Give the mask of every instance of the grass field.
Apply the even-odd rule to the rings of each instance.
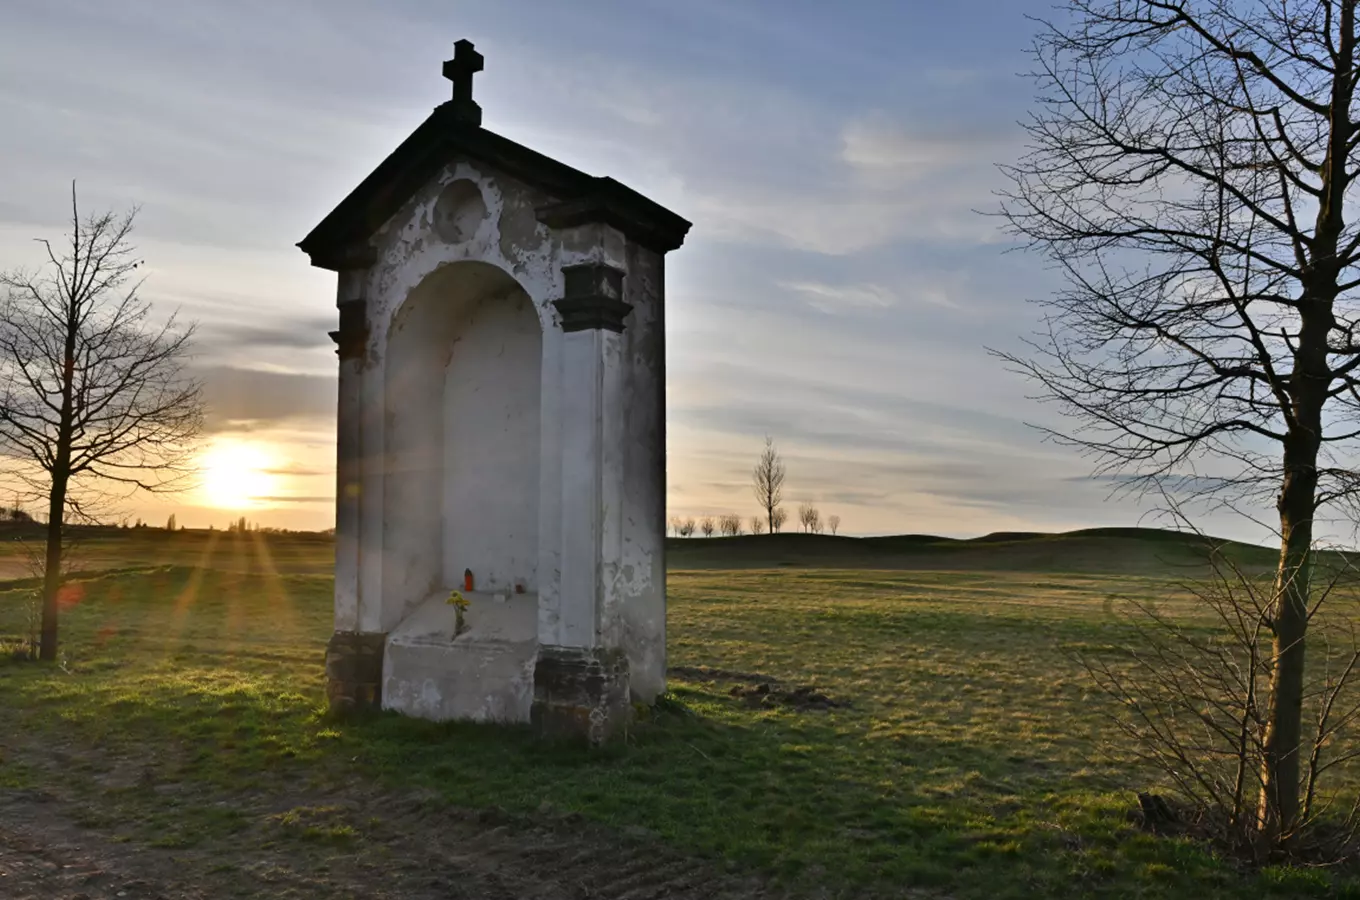
[[[911,890],[957,898],[1360,896],[1360,882],[1328,870],[1243,871],[1199,845],[1145,835],[1131,822],[1132,792],[1152,783],[1107,743],[1106,708],[1074,656],[1118,645],[1130,636],[1117,611],[1130,599],[1151,600],[1193,625],[1197,618],[1174,581],[1193,573],[1198,551],[1178,538],[1134,531],[997,538],[931,550],[926,539],[898,538],[898,545],[799,537],[687,542],[672,553],[669,618],[672,694],[622,742],[600,751],[540,744],[523,730],[433,724],[390,716],[338,723],[322,715],[322,660],[330,625],[329,543],[292,537],[146,531],[94,537],[82,552],[99,563],[70,589],[64,623],[65,668],[0,661],[0,719],[13,737],[0,764],[0,789],[39,789],[57,782],[82,785],[90,827],[112,829],[128,843],[188,848],[239,845],[258,823],[230,797],[311,786],[425,792],[452,806],[502,809],[511,817],[575,813],[605,828],[734,865],[808,895],[908,895]],[[824,710],[753,706],[730,693],[754,674],[813,687],[847,706]],[[22,631],[27,586],[0,582],[0,637]],[[363,825],[322,820],[298,830],[308,840],[363,841]],[[1243,559],[1268,565],[1269,556],[1243,547]]]

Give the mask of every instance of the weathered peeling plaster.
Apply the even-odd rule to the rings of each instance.
[[[558,199],[465,160],[442,169],[375,233],[371,241],[378,261],[367,270],[342,277],[338,297],[360,295],[366,300],[368,341],[357,388],[363,407],[359,570],[353,590],[337,585],[337,619],[391,634],[384,662],[383,706],[422,717],[521,722],[529,719],[536,648],[541,645],[619,647],[626,652],[635,699],[649,702],[664,689],[664,449],[659,254],[638,247],[612,226],[591,223],[554,231],[538,221],[536,210]],[[394,442],[411,427],[400,406],[420,394],[431,411],[442,404],[433,381],[418,389],[393,382],[412,346],[411,328],[425,338],[438,328],[450,329],[436,360],[447,369],[471,308],[449,307],[446,325],[409,318],[411,298],[428,296],[447,277],[465,278],[464,262],[496,267],[527,296],[542,331],[539,363],[537,565],[525,578],[537,592],[532,641],[515,645],[452,641],[445,645],[411,638],[413,618],[454,585],[448,559],[439,567],[433,557],[448,550],[427,532],[446,526],[422,519],[409,537],[395,537],[425,499],[387,470],[405,453]],[[624,300],[633,306],[624,331],[565,334],[552,301],[562,298],[564,266],[606,264],[624,273]],[[577,456],[570,436],[600,416],[598,459]],[[582,520],[570,504],[591,484],[604,485],[598,506]],[[601,529],[595,543],[576,541],[568,522]],[[486,289],[475,303],[508,303],[504,288]],[[579,402],[592,383],[605,390],[591,405]],[[594,375],[578,369],[593,354]],[[566,570],[575,574],[563,592]]]

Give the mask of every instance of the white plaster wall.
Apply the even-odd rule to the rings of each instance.
[[[565,334],[562,344],[562,383],[560,460],[561,533],[560,596],[553,614],[551,631],[544,632],[540,618],[540,641],[545,644],[592,649],[601,643],[597,605],[600,597],[601,551],[601,526],[606,512],[601,503],[602,470],[597,463],[602,441],[602,416],[600,382],[603,376],[601,347],[604,331],[586,330]]]
[[[539,541],[541,338],[540,322],[527,295],[517,288],[507,293],[481,297],[471,306],[453,338],[451,355],[445,372],[443,405],[445,474],[443,503],[445,584],[461,585],[465,568],[472,571],[479,591],[513,590],[517,584],[536,594]]]
[[[442,314],[444,305],[433,291],[414,292],[390,330],[386,356],[384,436],[386,443],[381,541],[383,564],[382,592],[385,630],[391,631],[411,609],[443,584],[442,532],[443,439],[442,421],[444,370],[451,349],[452,325]]]
[[[370,339],[370,350],[363,365],[359,386],[359,406],[360,484],[357,502],[359,527],[357,580],[359,591],[358,614],[359,630],[365,632],[387,632],[400,620],[401,609],[384,605],[384,550],[382,540],[385,505],[386,473],[389,466],[385,434],[385,381],[382,369],[383,354],[373,352]]]
[[[358,585],[359,547],[360,441],[360,408],[361,362],[355,358],[340,361],[337,396],[337,426],[335,576],[335,626],[337,631],[359,631],[359,592]]]

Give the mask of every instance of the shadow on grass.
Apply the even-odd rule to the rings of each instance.
[[[961,897],[1063,896],[1078,874],[1089,886],[1112,885],[1129,875],[1128,844],[1145,844],[1140,856],[1167,866],[1167,886],[1225,883],[1227,869],[1207,852],[1143,838],[1123,819],[1118,801],[1084,787],[1083,775],[960,744],[943,745],[919,738],[894,740],[895,763],[884,765],[882,752],[861,753],[862,735],[824,714],[753,714],[721,693],[684,684],[623,740],[602,748],[537,741],[528,729],[428,723],[387,714],[338,724],[343,751],[391,787],[422,786],[458,807],[497,807],[515,815],[577,813],[616,829],[641,827],[670,844],[704,856],[729,859],[785,878],[846,886],[947,887]]]

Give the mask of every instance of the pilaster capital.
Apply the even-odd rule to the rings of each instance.
[[[369,334],[366,312],[366,301],[363,297],[338,304],[339,314],[339,329],[328,333],[337,346],[336,352],[341,362],[363,357]]]
[[[632,311],[632,305],[623,300],[623,271],[603,263],[588,263],[563,267],[565,285],[563,298],[553,302],[561,318],[561,328],[566,333],[598,329],[621,333],[625,328],[624,319]]]

